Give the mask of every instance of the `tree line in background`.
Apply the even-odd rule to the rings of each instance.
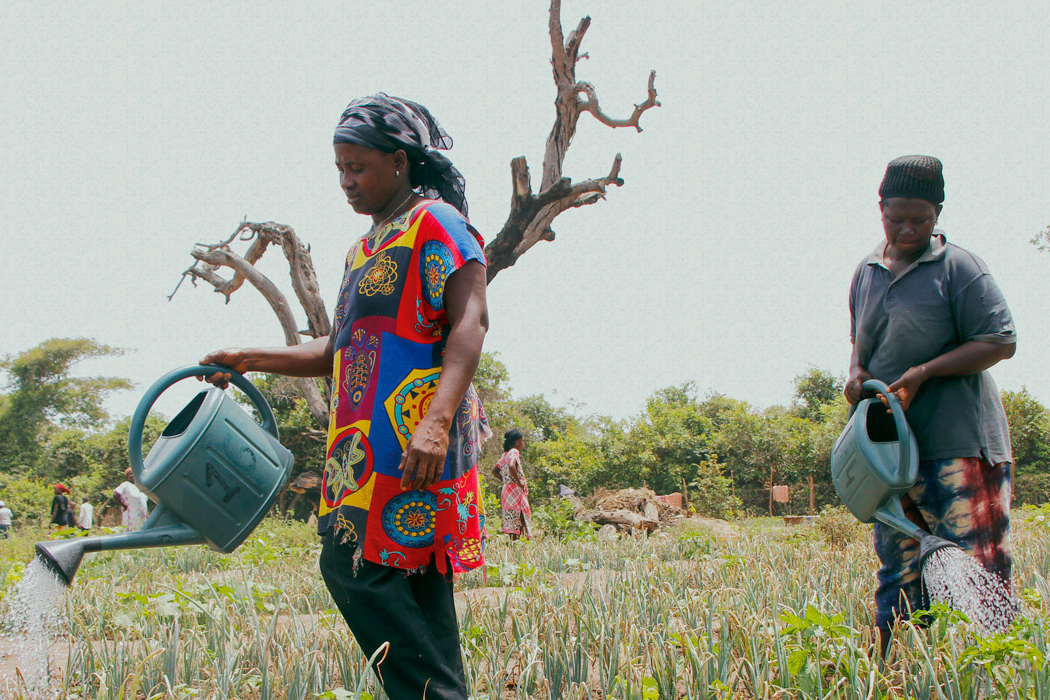
[[[700,398],[691,383],[655,390],[637,415],[619,421],[602,415],[584,415],[552,404],[542,394],[513,398],[506,366],[493,354],[484,353],[475,381],[495,435],[483,448],[482,470],[494,492],[499,484],[488,473],[502,451],[501,433],[513,426],[527,435],[523,455],[534,501],[544,501],[563,484],[584,495],[603,488],[649,487],[659,493],[687,490],[694,508],[701,514],[724,517],[743,512],[763,512],[772,484],[812,484],[817,507],[837,501],[829,477],[830,451],[848,416],[840,377],[814,367],[795,378],[792,405],[762,409],[718,393]],[[73,376],[78,362],[122,352],[93,340],[56,338],[0,361],[6,380],[0,395],[0,496],[20,518],[47,519],[53,483],[63,481],[78,499],[84,496],[103,506],[128,465],[127,438],[130,417],[113,420],[102,406],[106,395],[133,387],[126,378]],[[1011,429],[1016,474],[1015,499],[1035,504],[1047,501],[1050,469],[1050,411],[1023,389],[1001,392]],[[252,380],[266,396],[277,416],[283,442],[296,456],[295,474],[324,468],[325,435],[293,381],[273,375],[253,375]],[[155,413],[148,418],[143,443],[148,447],[164,427],[165,419]]]
[[[53,483],[66,483],[77,502],[86,495],[95,505],[104,505],[116,485],[123,481],[123,471],[128,466],[127,444],[130,416],[114,421],[105,410],[103,400],[112,392],[131,389],[133,385],[128,379],[117,377],[77,377],[73,375],[74,366],[85,360],[122,354],[121,350],[84,338],[53,338],[23,352],[0,359],[0,369],[7,375],[0,394],[0,496],[14,512],[17,519],[48,519]],[[163,429],[166,421],[154,414],[148,419],[143,438],[151,444]]]

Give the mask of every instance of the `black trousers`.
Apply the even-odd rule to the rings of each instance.
[[[333,527],[323,538],[320,569],[326,585],[355,638],[368,658],[384,642],[391,642],[385,660],[375,670],[390,700],[467,700],[467,695],[451,581],[445,579],[431,562],[424,573],[414,573],[362,560],[356,565],[352,562],[355,546],[336,543]]]

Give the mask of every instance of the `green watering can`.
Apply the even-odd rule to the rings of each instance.
[[[918,473],[919,457],[916,439],[907,422],[901,405],[885,383],[872,379],[864,382],[862,388],[885,396],[890,412],[878,397],[861,400],[831,451],[831,470],[833,483],[842,501],[859,520],[866,523],[881,522],[920,542],[920,562],[935,550],[958,545],[933,535],[911,522],[904,513],[900,499],[915,483]]]
[[[292,471],[293,456],[279,441],[275,416],[262,394],[243,376],[224,367],[199,365],[173,370],[155,382],[140,401],[130,423],[128,454],[137,485],[156,505],[140,530],[124,534],[37,542],[37,556],[68,585],[72,582],[85,552],[206,543],[215,550],[229,553],[244,541],[268,511]],[[144,461],[142,457],[142,432],[148,412],[162,393],[179,380],[196,376],[207,376],[218,372],[231,373],[231,382],[246,394],[262,416],[261,426],[223,390],[213,386],[197,394],[168,424]]]

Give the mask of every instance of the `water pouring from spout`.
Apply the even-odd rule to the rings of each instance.
[[[34,546],[39,559],[67,585],[71,585],[85,553],[101,551],[195,544],[206,543],[204,536],[171,514],[161,505],[153,511],[140,530],[121,534],[39,542]]]

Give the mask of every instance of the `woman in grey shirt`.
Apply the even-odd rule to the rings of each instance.
[[[942,164],[937,158],[915,155],[891,160],[878,193],[885,237],[857,267],[850,290],[852,356],[845,395],[853,405],[863,398],[862,383],[869,378],[882,379],[899,399],[918,442],[920,461],[918,482],[902,500],[908,517],[929,532],[959,545],[1009,584],[1011,572],[1009,540],[1010,438],[1002,402],[987,369],[1014,354],[1016,338],[1012,317],[999,289],[981,258],[949,242],[935,226],[945,197]],[[881,562],[876,595],[876,621],[884,650],[893,621],[907,616],[908,610],[923,607],[917,542],[884,525],[875,524],[875,548]]]

